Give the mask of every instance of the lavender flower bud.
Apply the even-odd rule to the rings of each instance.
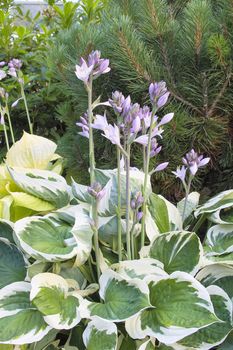
[[[137,222],[141,222],[139,221],[141,220],[143,216],[143,212],[138,212],[137,215]]]
[[[4,70],[0,70],[0,80],[4,79],[7,75]]]
[[[181,167],[177,167],[176,171],[172,171],[173,174],[183,182],[185,181],[186,173],[187,169],[184,165]]]
[[[97,182],[94,182],[87,190],[89,194],[95,198],[97,200],[98,200],[102,199],[105,194],[105,188],[102,188],[101,184]]]
[[[113,108],[116,113],[121,113],[123,109],[123,104],[125,100],[125,99],[124,95],[120,92],[118,91],[114,91],[116,92],[112,93],[112,99],[109,99],[109,102],[110,104]]]
[[[13,58],[13,59],[9,61],[8,66],[10,69],[12,68],[16,70],[19,70],[22,66],[22,61],[18,59]]]
[[[5,61],[1,61],[0,63],[0,67],[2,67],[6,65],[6,62]]]
[[[160,164],[154,169],[154,172],[158,172],[163,170],[168,166],[169,162],[165,162]]]
[[[170,93],[167,90],[166,83],[163,81],[159,82],[151,83],[149,87],[149,92],[151,103],[153,106],[157,106],[157,108],[159,108],[163,107],[166,103],[168,99]]]
[[[144,201],[144,199],[141,192],[140,191],[138,192],[134,195],[134,197],[131,201],[131,208],[134,210],[139,209],[142,205]]]

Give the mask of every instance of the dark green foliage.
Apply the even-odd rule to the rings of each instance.
[[[52,52],[61,66],[54,66],[58,86],[72,98],[74,109],[77,113],[75,120],[65,120],[66,124],[74,132],[74,122],[85,110],[85,97],[81,91],[82,85],[74,75],[74,67],[80,56],[85,56],[93,49],[101,49],[103,57],[110,58],[111,73],[95,86],[96,96],[101,94],[106,99],[115,89],[122,90],[124,94],[131,94],[133,102],[148,103],[148,88],[150,81],[165,80],[171,93],[170,103],[165,112],[175,111],[175,118],[166,128],[162,142],[164,149],[158,161],[170,160],[170,164],[165,173],[155,175],[154,184],[157,190],[167,195],[175,192],[176,199],[181,196],[179,184],[170,173],[181,163],[182,156],[193,147],[211,157],[211,163],[206,170],[202,171],[195,184],[196,189],[207,187],[206,191],[216,192],[224,188],[231,188],[233,184],[233,176],[229,176],[233,169],[231,119],[233,100],[232,80],[233,4],[231,0],[217,1],[206,0],[174,1],[156,0],[119,0],[110,2],[109,10],[105,12],[101,24],[97,27],[74,27],[69,31],[61,34]],[[141,166],[140,148],[135,147],[132,165]],[[103,140],[99,133],[97,137],[97,160],[102,156]],[[114,157],[109,157],[111,165]]]

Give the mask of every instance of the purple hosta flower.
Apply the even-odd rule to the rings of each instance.
[[[17,78],[17,73],[15,68],[10,68],[8,71],[8,75],[12,76],[13,77]]]
[[[153,138],[151,141],[151,145],[150,158],[154,157],[156,155],[161,151],[162,147],[163,146],[159,146],[156,138]]]
[[[80,117],[80,122],[77,122],[76,125],[81,127],[82,128],[82,132],[77,133],[87,138],[89,138],[89,128],[87,118],[87,113],[84,113],[83,116]]]
[[[170,93],[167,90],[166,83],[163,81],[159,82],[151,83],[149,87],[149,92],[151,103],[153,106],[157,106],[157,108],[159,108],[163,107],[166,103],[168,99]]]
[[[11,70],[12,68],[16,70],[17,70],[21,69],[22,65],[22,61],[18,59],[13,58],[13,59],[9,61],[8,66]]]
[[[86,85],[88,83],[89,79],[94,67],[93,65],[88,66],[86,62],[82,57],[80,60],[80,65],[76,65],[76,68],[75,73],[78,79],[83,81]]]
[[[125,99],[124,95],[120,92],[118,91],[114,91],[116,92],[112,93],[112,99],[109,99],[109,102],[110,104],[113,108],[116,113],[121,113],[123,109],[123,106]]]
[[[132,122],[131,131],[130,129],[131,133],[132,133],[136,135],[141,129],[141,121],[139,117],[140,116],[136,116],[133,120]]]
[[[94,79],[95,79],[102,74],[104,74],[110,71],[109,63],[109,59],[101,59],[100,56],[101,55],[100,51],[93,51],[89,54],[87,62],[82,57],[80,60],[80,65],[76,65],[76,69],[75,73],[78,79],[82,80],[85,84],[87,84],[89,80],[91,74],[92,74]]]
[[[183,182],[185,181],[186,173],[187,169],[184,165],[181,167],[177,167],[176,171],[172,171],[173,174]]]
[[[131,97],[129,96],[126,97],[128,98],[125,98],[122,104],[122,115],[125,119],[126,118],[131,108]]]
[[[7,75],[4,70],[0,70],[0,80],[4,79]]]
[[[138,137],[133,141],[137,143],[138,143],[144,146],[147,146],[148,144],[149,137],[146,133],[146,135],[142,135]]]
[[[6,65],[6,62],[4,61],[0,61],[0,67],[2,67]]]
[[[210,160],[210,158],[204,158],[204,156],[202,155],[198,155],[198,153],[193,150],[195,149],[193,149],[188,153],[187,153],[185,157],[182,160],[184,165],[188,167],[190,171],[190,172],[194,177],[199,168],[205,166]]]
[[[142,126],[143,124],[146,131],[150,126],[151,122],[151,114],[152,114],[149,107],[147,106],[143,106],[143,108],[140,108],[139,115],[140,118],[142,122]],[[154,117],[154,122],[158,121],[157,120],[157,118],[155,115]]]
[[[98,201],[102,199],[105,194],[105,188],[102,188],[101,184],[97,182],[94,182],[87,190],[90,195],[94,197]]]
[[[136,210],[138,210],[142,205],[144,201],[144,199],[141,192],[140,191],[138,192],[134,195],[130,205],[131,205],[131,209]]]
[[[91,126],[96,129],[104,131],[106,128],[107,130],[109,125],[106,117],[106,114],[103,115],[105,116],[100,115],[96,115],[94,121],[94,122]]]
[[[157,166],[156,167],[153,171],[154,172],[158,172],[163,170],[168,166],[169,162],[163,162],[165,163],[161,163]]]
[[[113,127],[110,123],[107,128],[104,131],[103,129],[104,133],[105,134],[101,134],[105,137],[111,141],[111,143],[116,145],[121,148],[120,139],[120,131],[118,126],[114,124],[114,126]]]

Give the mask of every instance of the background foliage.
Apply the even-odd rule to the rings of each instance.
[[[101,50],[104,57],[109,57],[112,69],[109,80],[96,87],[97,92],[107,98],[114,89],[122,90],[124,94],[131,94],[134,101],[145,102],[149,82],[157,80],[165,80],[171,93],[171,100],[168,111],[174,111],[176,116],[162,142],[164,147],[163,160],[170,160],[170,167],[166,174],[157,176],[154,182],[160,191],[169,195],[175,190],[176,197],[180,197],[180,190],[170,171],[178,165],[182,156],[194,145],[197,150],[208,154],[212,160],[211,168],[201,174],[196,184],[197,189],[205,187],[207,193],[232,187],[232,169],[233,165],[232,152],[232,92],[231,82],[232,76],[232,28],[233,6],[231,0],[221,1],[200,0],[182,1],[146,0],[138,1],[119,1],[111,3],[98,27],[94,26],[73,25],[69,30],[62,33],[57,37],[50,54],[50,67],[56,79],[57,88],[69,94],[75,113],[70,112],[70,104],[60,104],[57,108],[59,117],[67,126],[65,134],[61,140],[60,147],[63,155],[68,155],[71,167],[76,175],[85,162],[82,157],[85,141],[78,138],[73,124],[86,108],[78,83],[72,73],[78,56],[86,56],[93,48]],[[102,142],[98,145],[98,158],[111,166],[113,161],[110,150],[105,148]],[[136,147],[133,161],[136,166],[141,165]],[[74,157],[70,156],[71,147],[76,150]],[[73,167],[77,164],[77,170]]]

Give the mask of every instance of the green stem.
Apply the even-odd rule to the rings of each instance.
[[[190,173],[189,177],[185,193],[186,193],[185,198],[184,206],[182,216],[182,223],[184,222],[186,209],[187,206],[188,198],[190,191],[191,184],[193,177]]]
[[[95,280],[95,277],[92,266],[91,260],[90,256],[88,259],[88,263],[90,274],[92,278],[92,282],[96,281]]]
[[[90,79],[89,84],[87,88],[88,96],[88,116],[89,138],[89,148],[90,180],[90,184],[93,185],[95,181],[95,162],[94,149],[93,130],[91,124],[92,126],[93,121],[92,100],[92,93],[93,79],[91,75]],[[98,230],[98,202],[94,197],[92,200],[91,214],[93,222],[94,232],[94,246],[96,262],[96,265],[98,280],[100,276],[100,253],[99,249]]]
[[[119,147],[117,147],[117,173],[118,191],[118,204],[117,208],[118,224],[117,230],[118,232],[118,258],[120,262],[122,259],[122,239],[121,220],[121,166],[120,168],[121,153]]]
[[[33,125],[30,118],[27,102],[26,97],[24,90],[24,88],[23,83],[20,83],[21,91],[21,95],[23,99],[25,107],[27,117],[29,126],[30,133],[33,134]]]
[[[137,214],[136,211],[134,212],[133,223],[130,234],[131,236],[131,249],[132,259],[136,258],[135,257],[135,253],[134,251],[135,245],[134,240],[135,242],[134,237],[134,232],[136,224],[136,218]]]
[[[154,116],[156,112],[157,108],[153,108],[151,117],[151,121],[149,130],[148,139],[148,144],[146,149],[145,168],[144,170],[145,174],[144,179],[144,183],[142,193],[144,200],[142,208],[143,215],[141,225],[141,248],[144,246],[145,242],[145,226],[146,208],[147,200],[146,196],[147,182],[148,184],[149,168],[150,160],[151,144],[152,134],[154,122]]]
[[[12,126],[11,119],[8,106],[8,102],[6,99],[6,103],[5,107],[6,113],[8,120],[10,131],[13,144],[15,143],[14,133],[13,130]]]
[[[127,256],[130,261],[131,259],[131,242],[130,223],[130,179],[130,145],[127,145],[127,156],[125,160],[126,174],[126,236]]]
[[[92,208],[92,212],[94,224],[94,245],[96,261],[97,276],[99,281],[101,272],[100,271],[100,252],[98,234],[98,201],[95,199],[94,199]]]
[[[88,90],[88,116],[89,136],[89,152],[90,172],[90,180],[91,186],[95,181],[95,160],[94,149],[93,130],[91,126],[91,125],[93,122],[92,102],[92,77],[90,77],[90,80]]]
[[[10,148],[9,146],[9,142],[7,132],[5,122],[3,125],[5,138],[7,147],[8,152]]]

